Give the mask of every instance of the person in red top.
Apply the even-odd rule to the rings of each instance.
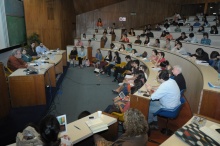
[[[165,53],[163,52],[158,52],[158,58],[155,64],[155,66],[159,66],[161,62],[163,62],[167,60],[163,57],[165,57]]]
[[[97,27],[102,27],[103,25],[101,18],[99,18],[97,22]]]
[[[168,39],[173,40],[173,36],[169,33],[171,32],[166,32],[165,40],[166,39]]]
[[[123,34],[123,35],[120,41],[121,42],[129,43],[129,39],[127,38],[127,34]]]
[[[7,67],[12,71],[14,71],[20,68],[26,68],[28,67],[27,63],[22,60],[21,57],[21,51],[18,49],[14,49],[12,52],[12,54],[9,58],[7,63]]]

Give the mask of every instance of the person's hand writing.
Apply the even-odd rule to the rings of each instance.
[[[149,91],[151,91],[152,87],[148,84],[145,84],[146,89]]]

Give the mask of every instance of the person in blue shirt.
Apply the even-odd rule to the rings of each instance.
[[[204,32],[206,33],[203,33],[203,38],[201,40],[201,44],[207,45],[211,45],[211,40],[209,38],[208,33]]]
[[[86,59],[86,54],[84,50],[84,48],[85,47],[81,46],[81,50],[78,51],[78,56],[79,64],[79,68],[83,68],[82,61]]]
[[[44,54],[44,53],[48,51],[48,49],[44,46],[42,42],[41,42],[39,46],[36,47],[36,51],[38,55]]]
[[[197,27],[201,25],[202,24],[198,22],[200,21],[197,19],[196,19],[194,24],[192,25]]]
[[[220,75],[220,55],[217,51],[213,51],[210,55],[210,58],[212,62],[211,61],[211,65]]]
[[[98,68],[98,67],[100,63],[101,60],[102,62],[102,54],[100,49],[95,50],[97,51],[95,58],[96,59],[92,62],[94,63],[96,68]]]
[[[127,48],[124,50],[130,53],[132,50],[132,45],[131,44],[127,44]]]

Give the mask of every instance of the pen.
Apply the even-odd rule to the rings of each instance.
[[[74,127],[80,130],[82,130],[80,128],[74,125]]]

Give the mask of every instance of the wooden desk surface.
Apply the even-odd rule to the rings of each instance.
[[[188,146],[188,144],[186,143],[174,134],[164,142],[160,145],[163,146],[177,146],[175,145],[182,146]],[[220,126],[220,124],[215,122],[211,120],[209,120],[207,119],[205,126],[209,127],[213,125],[214,124],[218,126]],[[186,125],[190,124],[192,120],[195,116],[194,116],[184,125]]]
[[[75,121],[68,124],[67,125],[67,131],[66,133],[62,133],[61,136],[66,134],[67,135],[69,136],[72,142],[72,144],[74,144],[83,140],[89,137],[90,136],[94,135],[93,134],[89,127],[87,126],[85,122],[88,121],[90,116],[94,116],[94,118],[96,118],[98,117],[98,113],[96,112],[88,116],[81,119]],[[103,114],[102,113],[101,120],[109,126],[115,123],[116,121],[117,123],[117,119]],[[76,126],[82,130],[80,130],[78,129],[73,126]]]

